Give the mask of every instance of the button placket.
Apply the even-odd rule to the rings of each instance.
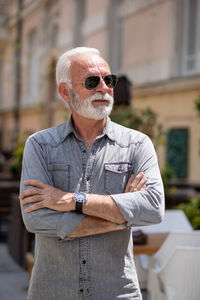
[[[93,168],[95,160],[96,154],[96,150],[98,146],[99,142],[98,140],[92,147],[88,158],[85,170],[85,174],[84,178],[85,178],[84,182],[85,190],[86,193],[90,193],[91,187],[91,183]]]
[[[80,239],[80,267],[81,277],[82,277],[80,289],[81,291],[83,288],[84,299],[87,300],[92,300],[91,290],[90,281],[90,274],[88,258],[89,246],[89,239],[86,237]],[[93,145],[91,151],[89,155],[85,169],[84,184],[84,191],[88,194],[91,190],[91,181],[94,162],[95,160],[96,150],[99,143],[97,141],[96,145]]]
[[[90,193],[91,187],[91,181],[93,168],[95,157],[95,153],[94,155],[92,151],[91,152],[88,159],[85,171],[84,182],[85,191],[86,193]]]
[[[88,257],[89,246],[88,243],[88,238],[81,238],[80,241],[80,266],[82,278],[82,287],[80,287],[80,291],[82,288],[84,295],[84,299],[87,300],[92,300],[90,282],[89,268]]]
[[[89,246],[89,239],[86,237],[82,238],[81,237],[79,244],[80,248],[80,281],[79,292],[83,293],[84,297],[85,300],[92,300],[90,281],[90,274],[88,258]],[[85,175],[84,176],[84,192],[89,193],[90,193],[91,189],[91,182],[93,167],[95,159],[97,149],[100,143],[99,139],[93,145],[89,156],[87,151],[85,152],[86,147],[83,143],[79,143],[81,151],[84,170]]]
[[[80,153],[82,161],[82,166],[83,174],[85,174],[87,166],[88,157],[88,153],[85,145],[82,141],[78,140],[77,142],[80,150]],[[81,185],[81,191],[84,191],[85,193],[85,185],[84,181],[85,175],[84,176],[83,181]]]

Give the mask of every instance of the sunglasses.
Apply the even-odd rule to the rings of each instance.
[[[99,76],[90,76],[85,79],[85,85],[86,89],[91,90],[95,89],[98,85],[100,83],[101,79]],[[102,76],[102,77],[106,85],[110,88],[114,88],[116,86],[118,79],[116,75],[112,74],[104,76]]]

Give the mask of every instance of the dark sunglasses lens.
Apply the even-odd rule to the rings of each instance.
[[[115,87],[117,83],[117,79],[116,75],[110,74],[112,75],[108,75],[104,77],[104,80],[106,84],[109,88],[111,88]]]
[[[97,76],[89,76],[91,77],[87,77],[85,80],[85,86],[88,90],[92,90],[92,89],[96,88],[96,87],[99,83],[100,82],[100,78]]]

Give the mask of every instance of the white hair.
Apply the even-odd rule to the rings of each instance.
[[[57,85],[58,85],[63,82],[67,82],[70,88],[71,88],[71,81],[69,75],[69,71],[71,63],[70,58],[71,57],[79,54],[86,53],[94,53],[100,55],[100,51],[99,50],[95,48],[85,47],[77,47],[63,53],[58,59],[56,67],[56,79]]]

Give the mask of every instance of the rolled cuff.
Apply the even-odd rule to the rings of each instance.
[[[69,213],[64,213],[63,215],[57,224],[57,229],[56,227],[57,235],[63,240],[70,240],[72,239],[67,237],[81,222],[85,217],[87,215],[83,214],[76,214],[73,212],[67,212]]]
[[[137,191],[139,192],[110,195],[115,202],[123,216],[126,221],[127,221],[126,226],[129,228],[133,226],[142,226],[156,224],[161,222],[164,216],[164,196],[159,193],[154,191],[153,195],[150,193],[143,191],[144,192]]]

